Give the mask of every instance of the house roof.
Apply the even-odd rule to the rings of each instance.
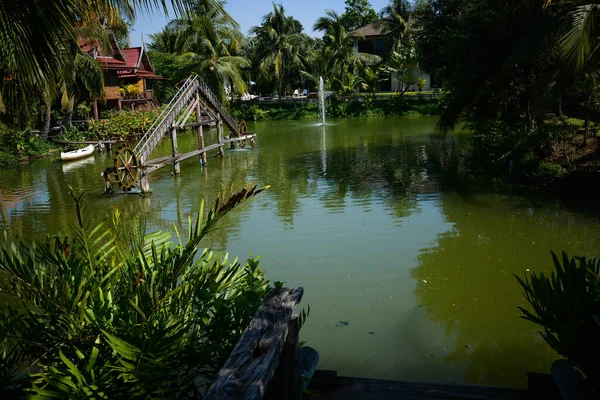
[[[366,25],[355,30],[354,32],[359,33],[366,38],[380,36],[385,36],[388,32],[386,21],[385,19],[381,19],[373,23]]]
[[[121,49],[112,33],[111,32],[108,44],[82,37],[78,40],[78,44],[82,52],[89,54],[97,60],[103,70],[117,70],[118,76],[124,78],[164,79],[163,77],[155,74],[155,71],[146,53],[144,44],[140,47],[136,47]]]
[[[142,48],[140,47],[135,47],[131,48],[123,49],[123,52],[125,56],[125,59],[127,67],[132,68],[138,68],[142,53]]]
[[[155,73],[148,71],[133,71],[127,70],[129,71],[118,71],[118,76],[122,78],[136,78],[155,79],[159,80],[164,78],[163,76],[157,75]]]
[[[97,56],[96,61],[100,64],[103,69],[113,69],[122,70],[127,68],[126,63],[113,57],[103,56]]]
[[[141,45],[143,46],[124,49],[123,52],[124,53],[127,70],[117,72],[121,78],[133,78],[158,79],[163,79],[163,77],[155,74],[155,71],[146,53],[144,44]]]

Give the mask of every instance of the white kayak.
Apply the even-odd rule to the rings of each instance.
[[[74,160],[82,158],[87,157],[93,154],[95,145],[91,144],[90,145],[84,148],[72,151],[66,152],[61,152],[61,160],[67,161],[70,160]]]

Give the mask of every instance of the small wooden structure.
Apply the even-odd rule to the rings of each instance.
[[[315,351],[306,347],[303,348],[304,362],[301,362],[301,353],[299,345],[299,332],[298,317],[293,311],[303,296],[303,287],[293,288],[280,288],[271,290],[261,305],[247,328],[242,335],[224,366],[219,373],[217,379],[206,394],[205,400],[240,399],[251,400],[268,399],[289,400],[302,398],[303,381],[302,377],[311,377],[319,358]]]
[[[150,193],[148,175],[152,172],[173,163],[174,174],[180,174],[180,162],[191,157],[199,157],[200,164],[207,165],[206,153],[211,150],[218,149],[220,155],[224,156],[223,148],[227,143],[234,148],[239,141],[243,147],[248,139],[254,148],[255,134],[245,133],[245,125],[244,121],[236,122],[224,108],[206,84],[197,76],[191,76],[185,82],[171,101],[164,109],[133,149],[126,147],[121,148],[114,159],[114,165],[104,171],[103,175],[105,182],[105,194],[112,193],[112,179],[125,191],[130,191],[139,180],[142,193]],[[182,154],[179,150],[177,140],[177,132],[182,129],[194,128],[197,130],[198,144],[197,150]],[[149,159],[150,155],[163,137],[168,133],[170,137],[172,146],[172,155],[155,159]],[[217,125],[217,143],[206,146],[204,140],[203,126]],[[228,127],[231,133],[230,138],[223,138],[223,125]],[[196,121],[187,123],[194,114]]]

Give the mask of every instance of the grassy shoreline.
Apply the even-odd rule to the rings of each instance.
[[[56,144],[51,141],[43,141],[34,136],[32,141],[28,141],[24,147],[20,148],[3,146],[0,150],[0,167],[11,167],[28,163],[41,158],[50,157],[61,151],[62,146]]]
[[[326,101],[327,118],[368,117],[402,116],[411,115],[439,115],[442,109],[442,100],[438,98],[412,98],[401,96],[392,96],[388,98],[368,97],[349,99],[334,99]],[[317,103],[299,102],[292,103],[266,102],[249,101],[249,102],[234,101],[230,105],[230,111],[234,118],[239,120],[256,121],[283,120],[316,120],[320,119],[319,107]]]

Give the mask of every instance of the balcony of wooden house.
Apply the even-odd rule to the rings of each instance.
[[[118,103],[118,107],[119,111],[124,110],[130,109],[133,111],[140,105],[146,108],[158,107],[159,103],[154,93],[154,89],[147,89],[138,93],[128,93],[130,94],[121,93]]]

